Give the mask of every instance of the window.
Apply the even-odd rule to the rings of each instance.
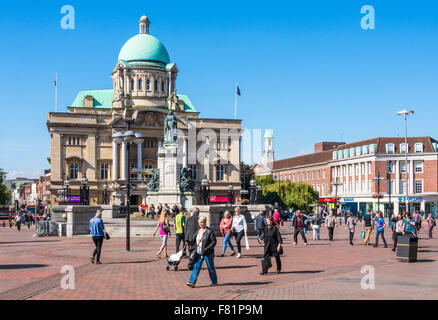
[[[324,168],[323,170],[323,179],[327,178],[326,177],[326,172]]]
[[[320,186],[318,183],[316,191],[319,193],[320,193]]]
[[[149,170],[150,170],[154,169],[153,164],[148,163],[150,164],[145,164],[144,167],[144,169]]]
[[[392,161],[388,161],[387,172],[390,173],[394,173],[394,162]]]
[[[394,182],[393,180],[389,181],[388,179],[387,184],[387,193],[390,194],[390,193],[393,194],[395,193]]]
[[[415,161],[415,173],[423,173],[423,161]]]
[[[300,179],[300,173],[297,173],[297,180],[299,183]]]
[[[162,81],[161,84],[161,91],[164,92],[165,90],[165,81]]]
[[[154,90],[157,91],[158,91],[158,80],[155,80],[154,83]]]
[[[109,164],[107,163],[101,163],[100,170],[101,168],[100,173],[100,179],[104,180],[108,180],[108,174]]]
[[[313,181],[315,178],[315,171],[312,171],[312,175],[311,176]]]
[[[312,185],[312,189],[315,190],[316,190],[315,187],[315,185]]]
[[[415,192],[416,194],[420,194],[423,193],[423,180],[415,180]]]
[[[306,174],[307,181],[309,181],[309,171],[307,171]]]
[[[319,169],[316,171],[317,175],[317,179],[320,179],[320,170]]]
[[[295,182],[296,177],[295,172],[292,176],[292,181]]]
[[[195,165],[189,165],[189,167],[191,170],[192,179],[195,181],[197,180],[197,166]]]
[[[407,144],[403,143],[401,144],[400,145],[400,153],[405,153],[406,151],[406,145]]]
[[[305,181],[305,174],[306,173],[302,172],[302,181]]]
[[[322,195],[325,196],[326,192],[326,184],[323,184],[322,187]]]
[[[290,182],[291,180],[291,174],[289,174],[288,179]]]
[[[401,161],[400,164],[400,173],[406,173],[407,169],[406,171],[407,168],[406,163],[405,161]]]
[[[415,153],[422,153],[423,151],[423,144],[421,143],[416,143],[415,146]]]
[[[73,162],[69,164],[69,179],[72,180],[77,180],[78,178],[79,167],[79,163]]]
[[[216,181],[222,181],[224,180],[225,170],[225,165],[218,165],[216,168]]]
[[[352,193],[353,193],[353,184],[351,181],[349,184],[349,192]]]
[[[134,80],[131,79],[130,84],[130,90],[133,91],[134,89]]]
[[[356,181],[356,190],[355,188],[356,192],[357,194],[360,190],[360,186],[361,187],[360,181]]]
[[[405,194],[406,192],[406,180],[401,180],[400,183],[400,194]]]
[[[152,149],[154,148],[154,141],[152,140],[145,140],[143,144],[144,149],[145,148]]]
[[[386,144],[386,153],[391,154],[393,154],[395,152],[395,148],[394,144]]]
[[[72,143],[72,138],[70,137],[68,137],[68,145],[71,145]]]
[[[147,79],[146,82],[146,90],[148,90],[149,92],[150,88],[150,79]]]
[[[142,81],[140,78],[138,81],[138,90],[142,90]]]
[[[366,181],[364,180],[362,180],[362,192],[365,192],[366,188]]]

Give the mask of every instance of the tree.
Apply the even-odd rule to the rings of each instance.
[[[240,168],[241,178],[242,190],[249,190],[250,186],[250,182],[253,177],[254,177],[254,173],[253,166],[248,165],[242,162],[241,161]]]
[[[4,177],[6,176],[6,172],[2,169],[0,169],[0,205],[5,205],[9,203],[11,198],[10,192],[8,188],[4,185]]]

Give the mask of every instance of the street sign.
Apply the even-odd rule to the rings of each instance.
[[[334,198],[321,198],[320,197],[319,202],[324,203],[334,203],[336,202]]]

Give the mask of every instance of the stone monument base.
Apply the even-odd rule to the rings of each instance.
[[[156,209],[159,203],[163,204],[167,203],[171,208],[175,203],[177,206],[181,205],[181,194],[172,190],[168,191],[164,190],[160,190],[159,192],[149,192],[147,198],[147,204],[150,206],[152,203]]]

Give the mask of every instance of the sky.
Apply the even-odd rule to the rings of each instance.
[[[138,33],[138,20],[145,13],[151,21],[150,33],[162,41],[169,53],[171,61],[177,63],[180,71],[177,81],[178,94],[187,94],[202,117],[234,118],[235,82],[239,84],[242,94],[239,98],[237,115],[246,129],[273,129],[275,159],[281,159],[312,152],[315,143],[322,141],[344,141],[348,143],[380,136],[404,136],[404,122],[396,112],[405,108],[414,109],[416,114],[408,119],[408,136],[438,136],[436,131],[438,91],[438,1],[367,0],[245,1],[129,1],[64,1],[0,1],[0,59],[2,63],[2,76],[0,82],[0,107],[2,113],[0,131],[0,167],[9,172],[8,179],[18,176],[37,177],[49,168],[50,140],[46,124],[47,112],[54,112],[54,77],[58,71],[59,111],[66,111],[81,89],[112,89],[110,74],[116,64],[120,49],[128,39]],[[61,29],[61,7],[71,5],[75,10],[75,30]],[[364,15],[360,9],[365,5],[372,5],[375,11],[375,29],[365,30],[360,26]]]

